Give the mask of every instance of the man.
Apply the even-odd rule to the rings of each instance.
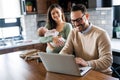
[[[81,4],[76,4],[78,5],[73,6],[71,10],[71,23],[73,24],[74,28],[70,33],[67,40],[66,44],[62,50],[61,50],[60,54],[72,54],[74,53],[76,57],[75,59],[77,64],[79,64],[81,66],[91,66],[92,68],[92,69],[111,75],[112,73],[111,66],[113,61],[112,56],[111,46],[110,42],[110,38],[108,36],[107,32],[104,32],[106,31],[96,26],[91,24],[89,21],[89,14],[88,14],[85,6]]]

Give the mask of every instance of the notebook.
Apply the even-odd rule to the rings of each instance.
[[[37,54],[39,55],[42,62],[46,70],[52,72],[60,73],[65,74],[78,76],[82,76],[88,72],[91,68],[92,67],[81,67],[79,68],[77,64],[75,62],[74,56],[72,55],[68,55],[64,54],[66,55],[61,54],[49,53],[41,52]]]

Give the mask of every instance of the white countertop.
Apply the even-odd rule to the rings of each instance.
[[[112,39],[111,42],[112,47],[112,51],[119,52],[120,52],[120,39]]]
[[[11,43],[12,42],[7,43],[7,46],[0,46],[0,50],[10,48],[18,47],[22,46],[35,44],[39,43],[39,41],[37,40],[24,40],[26,41],[21,40],[20,41],[16,41]]]

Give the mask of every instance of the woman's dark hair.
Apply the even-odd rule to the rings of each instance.
[[[87,11],[87,10],[85,6],[86,5],[81,4],[77,4],[73,6],[72,5],[71,12],[75,11],[79,11],[80,10],[84,15]]]
[[[65,20],[65,18],[63,10],[60,5],[56,4],[53,4],[48,8],[47,17],[48,24],[51,26],[47,28],[50,29],[56,29],[57,23],[52,19],[51,12],[54,8],[56,8],[60,9],[62,13],[62,18],[64,22]]]

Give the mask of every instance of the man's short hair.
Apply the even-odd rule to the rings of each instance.
[[[73,6],[72,5],[71,12],[75,11],[79,11],[79,10],[83,13],[85,14],[87,11],[87,9],[85,5],[81,4],[77,4]]]

